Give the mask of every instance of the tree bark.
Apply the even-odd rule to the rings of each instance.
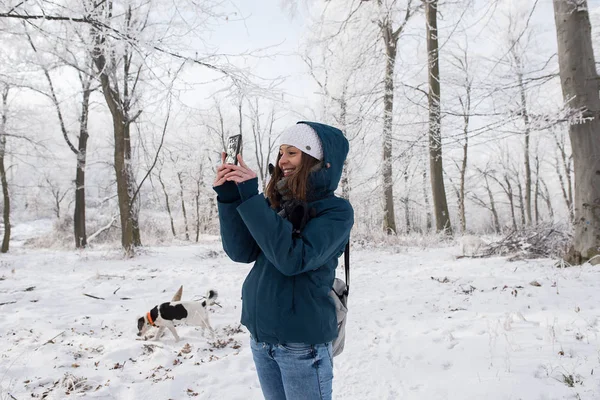
[[[519,205],[521,217],[521,226],[525,226],[526,224],[525,207],[522,184],[521,183],[519,177],[517,173],[515,173],[515,178],[517,186]]]
[[[394,234],[397,232],[395,219],[393,185],[392,158],[393,113],[394,91],[394,75],[397,47],[398,36],[393,33],[390,20],[386,20],[382,25],[382,30],[386,53],[386,63],[384,85],[384,108],[383,131],[382,137],[383,141],[382,174],[382,183],[384,203],[383,216],[383,229],[386,234]]]
[[[157,176],[162,188],[164,196],[165,196],[166,208],[169,216],[171,229],[172,231],[173,236],[176,237],[176,232],[174,224],[174,221],[171,210],[169,196],[164,183],[162,179],[160,171],[159,172]]]
[[[410,201],[408,185],[409,178],[408,171],[405,171],[404,175],[405,187],[405,197],[401,200],[404,204],[405,212],[405,227],[406,225],[405,233],[409,235],[412,229],[411,227],[410,216],[410,210],[409,205]]]
[[[423,168],[422,180],[423,194],[425,207],[426,217],[426,232],[431,232],[433,223],[433,217],[431,211],[428,189],[429,185],[428,183],[427,168]]]
[[[5,85],[2,92],[2,116],[0,128],[0,181],[2,185],[3,199],[3,217],[4,231],[2,243],[0,250],[1,253],[7,253],[9,250],[9,246],[11,233],[10,212],[10,200],[5,165],[6,143],[6,129],[8,117],[8,102],[9,86]]]
[[[555,220],[554,219],[554,213],[550,195],[546,184],[544,180],[540,178],[540,182],[543,190],[541,191],[540,195],[546,203],[551,221]]]
[[[76,248],[83,248],[87,246],[86,222],[85,183],[85,175],[88,135],[88,123],[90,96],[92,92],[91,87],[91,79],[86,77],[86,80],[82,82],[83,90],[82,106],[78,144],[76,156],[77,160],[75,184],[75,199],[74,222],[74,233]]]
[[[429,138],[430,160],[430,175],[433,198],[434,210],[436,221],[436,231],[444,232],[452,236],[452,229],[450,221],[443,176],[443,167],[441,135],[441,109],[440,99],[441,95],[439,65],[439,58],[437,22],[437,10],[438,4],[437,0],[429,0],[425,2],[427,37],[428,62],[429,80],[429,93],[428,97],[429,109]]]
[[[460,186],[458,198],[459,202],[459,216],[461,227],[461,231],[464,235],[466,231],[466,220],[465,199],[466,195],[465,190],[466,173],[468,161],[468,155],[469,137],[468,135],[470,119],[471,95],[471,86],[467,76],[467,90],[465,102],[463,106],[464,117],[463,118],[464,123],[463,128],[463,134],[464,142],[462,147],[463,149],[463,155],[460,170]]]
[[[184,220],[185,238],[188,242],[190,239],[189,232],[189,228],[187,215],[184,198],[184,188],[182,176],[182,172],[177,172],[177,175],[180,187],[180,194],[182,211]]]
[[[573,155],[575,181],[574,206],[574,233],[571,262],[583,262],[600,253],[600,107],[599,82],[592,44],[591,31],[587,2],[586,0],[569,1],[553,0],[557,33],[559,67],[563,97],[571,109],[582,114],[582,118],[571,117],[569,133]]]
[[[485,179],[486,189],[490,203],[490,207],[489,208],[492,214],[494,223],[495,233],[500,233],[501,231],[501,225],[500,225],[498,213],[496,208],[492,190],[491,189],[486,175]],[[513,215],[513,219],[514,221],[514,217]]]
[[[539,210],[540,183],[540,164],[539,157],[536,153],[535,160],[535,174],[534,199],[533,205],[534,207],[535,223],[538,224],[540,219]]]
[[[570,222],[574,224],[573,201],[573,194],[571,174],[572,168],[571,169],[572,163],[571,164],[572,156],[568,156],[565,146],[564,135],[561,135],[560,139],[553,131],[555,143],[560,153],[561,162],[564,170],[564,178],[557,158],[555,163],[555,167],[559,180],[564,199],[567,207]]]
[[[340,128],[346,138],[348,138],[347,133],[347,110],[346,93],[347,85],[344,85],[344,89],[342,93],[342,97],[339,101],[340,109]],[[342,191],[342,198],[350,201],[350,191],[349,170],[348,172],[349,164],[347,157],[344,161],[342,175],[340,184]]]
[[[511,215],[513,230],[516,231],[517,229],[517,225],[515,213],[514,196],[513,190],[508,175],[504,175],[504,179],[506,186],[507,187],[503,187],[508,199],[510,207]]]
[[[201,182],[201,178],[196,178],[196,192],[194,197],[195,205],[196,218],[195,225],[195,240],[196,244],[199,240],[200,228],[200,200],[201,186],[202,188]],[[203,176],[202,175],[202,168],[200,168],[199,177]]]
[[[517,75],[521,101],[521,115],[522,115],[525,127],[524,142],[524,156],[525,178],[525,208],[524,213],[526,217],[526,224],[530,225],[532,221],[532,203],[531,199],[532,191],[531,164],[530,166],[530,136],[531,132],[530,119],[527,106],[527,100],[525,88],[523,81],[523,74],[520,69]],[[521,67],[520,57],[518,58],[519,70]]]

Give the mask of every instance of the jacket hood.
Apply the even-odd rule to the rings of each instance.
[[[299,121],[298,124],[302,123],[308,125],[315,130],[319,137],[323,148],[323,167],[318,171],[312,173],[309,179],[311,194],[316,198],[321,198],[333,193],[337,188],[342,175],[344,162],[349,151],[349,143],[342,131],[334,127],[324,124],[306,121]],[[330,167],[326,168],[329,163]]]

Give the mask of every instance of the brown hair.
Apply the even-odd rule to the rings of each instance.
[[[296,172],[288,178],[286,188],[294,199],[306,201],[306,198],[308,186],[308,178],[311,172],[311,169],[320,162],[319,160],[303,152],[302,151],[300,165]],[[266,188],[266,195],[270,202],[272,208],[276,208],[280,206],[281,200],[281,196],[277,189],[277,184],[284,176],[279,164],[281,153],[279,153],[276,162],[271,178]]]

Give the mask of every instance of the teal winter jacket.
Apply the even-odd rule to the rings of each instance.
[[[256,178],[237,185],[230,181],[216,188],[223,249],[233,261],[245,263],[255,262],[242,287],[242,310],[241,321],[256,341],[274,344],[293,343],[317,344],[332,341],[337,335],[337,324],[334,304],[329,295],[332,286],[339,257],[343,251],[354,222],[353,210],[349,202],[334,195],[342,174],[343,164],[349,149],[348,142],[340,130],[327,125],[310,122],[298,122],[307,124],[317,131],[323,146],[323,168],[309,175],[308,196],[309,207],[316,209],[316,216],[308,221],[299,238],[292,235],[292,224],[277,214],[262,194],[258,194],[258,182]]]

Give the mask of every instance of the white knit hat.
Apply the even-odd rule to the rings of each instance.
[[[318,136],[317,132],[310,126],[304,123],[299,123],[285,130],[280,137],[280,145],[290,145],[295,147],[307,154],[319,160],[323,161],[323,150],[320,138]]]

